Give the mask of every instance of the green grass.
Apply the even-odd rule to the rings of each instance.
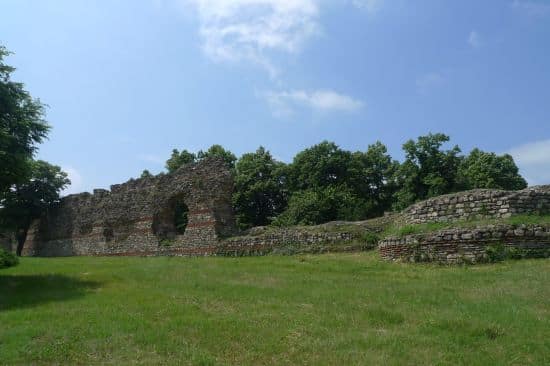
[[[501,224],[507,224],[516,226],[524,224],[529,225],[550,225],[550,215],[518,215],[507,218],[491,219],[475,219],[446,222],[433,222],[422,224],[408,224],[396,223],[387,228],[381,236],[383,237],[392,236],[396,236],[400,237],[413,234],[422,234],[446,229],[461,228],[474,228],[479,226],[483,226]]]
[[[108,364],[285,365],[431,365],[550,365],[550,260],[506,261],[498,264],[457,267],[384,263],[374,252],[286,257],[210,258],[23,258],[19,266],[0,271],[0,364],[12,365],[79,364]]]

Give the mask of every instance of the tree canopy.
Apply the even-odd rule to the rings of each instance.
[[[8,230],[15,233],[19,242],[19,253],[31,221],[46,211],[59,200],[59,194],[70,182],[65,172],[59,167],[40,160],[34,160],[34,156],[40,143],[46,138],[50,128],[44,118],[44,106],[38,99],[34,99],[25,89],[23,84],[12,80],[11,76],[15,69],[5,63],[5,59],[9,54],[5,47],[0,46],[0,228],[4,231]]]
[[[272,219],[282,212],[286,206],[287,194],[285,184],[285,164],[274,160],[270,152],[260,147],[253,153],[243,154],[236,164],[235,169],[235,192],[233,196],[233,202],[237,216],[237,221],[242,228],[253,226],[266,225],[270,223]]]
[[[45,139],[50,128],[44,118],[44,107],[38,99],[33,99],[25,89],[23,83],[12,81],[11,76],[15,69],[5,63],[5,58],[10,54],[4,47],[0,46],[0,195],[5,193],[15,184],[22,183],[29,177],[31,170],[30,161],[37,149],[37,145]]]
[[[512,157],[506,154],[501,156],[475,149],[466,156],[461,155],[461,150],[457,145],[448,147],[451,138],[441,132],[418,137],[403,144],[405,159],[400,163],[391,157],[386,146],[379,141],[367,146],[365,151],[348,151],[329,141],[323,141],[296,154],[291,163],[286,164],[275,160],[266,148],[260,147],[253,153],[245,153],[238,160],[233,153],[216,144],[204,152],[192,153],[186,150],[174,150],[166,165],[170,172],[182,165],[212,156],[221,157],[231,169],[235,179],[233,203],[239,226],[245,228],[273,223],[278,225],[317,224],[333,220],[358,220],[380,216],[391,210],[400,210],[417,201],[443,194],[475,188],[518,189],[526,187],[526,181],[522,178]]]
[[[499,156],[494,153],[484,152],[476,148],[470,152],[470,154],[464,158],[460,165],[458,172],[459,185],[461,189],[486,188],[512,190],[522,189],[527,187],[527,183],[523,177],[519,174],[519,171],[511,155],[507,154]]]
[[[36,161],[30,161],[31,173],[29,178],[26,182],[16,185],[6,193],[1,201],[2,209],[0,212],[0,222],[2,227],[12,229],[16,234],[20,246],[25,238],[27,230],[32,220],[39,217],[53,205],[59,202],[59,194],[70,182],[65,172],[58,166],[53,165],[41,160]],[[17,251],[19,255],[20,247]]]

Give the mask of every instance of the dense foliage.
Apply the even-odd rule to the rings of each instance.
[[[236,164],[235,169],[235,191],[233,196],[233,200],[238,222],[243,229],[251,226],[266,225],[275,217],[285,209],[287,201],[287,193],[285,185],[285,164],[277,161],[263,147],[259,147],[256,152],[252,153],[243,154]]]
[[[44,107],[39,100],[32,98],[21,83],[11,80],[11,75],[15,69],[5,64],[3,59],[10,54],[4,47],[0,46],[0,230],[15,233],[19,242],[18,253],[31,221],[38,217],[59,200],[59,192],[70,183],[66,174],[59,167],[40,160],[33,160],[38,144],[45,139],[50,128],[44,119]]]
[[[518,169],[511,155],[507,154],[499,156],[493,153],[484,152],[476,148],[466,157],[462,161],[458,172],[460,189],[486,188],[505,189],[513,190],[525,188],[528,185],[524,178],[519,175]]]
[[[192,153],[184,149],[181,152],[173,148],[171,156],[166,162],[166,168],[169,173],[176,171],[181,166],[200,161],[209,157],[218,157],[225,161],[229,168],[233,170],[237,157],[231,152],[224,149],[221,145],[215,144],[210,147],[207,151],[200,150],[197,154]]]
[[[443,194],[475,188],[489,188],[515,190],[525,188],[527,184],[520,174],[512,157],[507,154],[501,156],[476,149],[466,156],[461,155],[461,150],[458,146],[446,147],[450,140],[449,136],[439,133],[419,137],[403,144],[405,159],[401,164],[390,156],[385,145],[380,142],[369,145],[366,150],[353,152],[342,149],[333,142],[325,141],[299,152],[289,164],[277,161],[263,146],[253,153],[246,153],[236,160],[235,155],[218,145],[214,145],[206,152],[192,153],[186,150],[174,150],[166,165],[170,172],[182,165],[212,156],[222,157],[231,169],[235,179],[235,189],[233,200],[239,226],[245,228],[272,223],[278,225],[317,224],[333,220],[357,220],[380,216],[389,211],[402,209],[417,201]]]
[[[15,232],[19,244],[18,249],[18,255],[25,239],[27,230],[32,220],[39,217],[53,205],[59,201],[59,194],[70,182],[66,173],[59,167],[40,160],[30,162],[31,170],[30,177],[23,183],[15,185],[4,196],[2,203],[2,210],[0,210],[0,227],[7,228]]]
[[[1,248],[0,249],[0,269],[14,266],[18,264],[18,259],[14,254],[7,251]]]
[[[4,194],[15,184],[25,182],[28,178],[31,169],[30,160],[35,152],[38,144],[43,141],[49,130],[49,126],[44,120],[44,107],[39,100],[33,99],[24,88],[23,84],[12,80],[10,75],[16,70],[4,63],[4,58],[10,54],[4,47],[0,46],[0,195]]]

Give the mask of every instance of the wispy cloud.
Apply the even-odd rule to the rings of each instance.
[[[432,90],[444,84],[446,79],[441,73],[437,72],[429,72],[417,78],[416,83],[417,91],[421,94],[427,94]]]
[[[518,0],[514,0],[511,4],[512,8],[517,11],[525,14],[532,17],[537,17],[550,16],[550,3],[547,1],[540,1]]]
[[[508,151],[513,156],[519,167],[521,172],[531,185],[542,184],[550,184],[550,139],[524,144],[513,148]]]
[[[481,37],[477,31],[473,30],[469,33],[468,40],[467,40],[469,45],[473,48],[478,48],[482,46],[482,41]]]
[[[300,51],[305,41],[319,32],[318,15],[319,11],[317,0],[184,0],[197,8],[200,26],[200,34],[203,40],[203,51],[213,60],[234,62],[247,61],[260,66],[267,70],[273,78],[280,72],[271,60],[272,52],[293,53]]]
[[[354,112],[360,109],[364,106],[363,102],[347,95],[341,94],[331,90],[317,90],[311,91],[295,90],[289,91],[272,91],[260,94],[269,104],[274,114],[278,116],[284,116],[292,114],[297,107],[306,107],[314,110],[327,112],[332,111]]]
[[[82,191],[84,187],[83,185],[84,181],[82,176],[78,170],[73,167],[69,166],[62,166],[62,170],[66,172],[71,182],[71,184],[61,192],[61,195],[64,196],[71,194],[83,192]]]
[[[364,9],[369,13],[373,14],[379,11],[383,4],[384,0],[352,0],[352,4],[358,8],[360,9]]]

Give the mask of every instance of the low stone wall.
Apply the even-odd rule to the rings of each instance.
[[[300,253],[311,253],[347,251],[367,249],[367,243],[363,240],[354,232],[313,232],[309,229],[308,231],[297,229],[282,229],[256,236],[246,236],[230,238],[222,241],[218,245],[216,254],[227,256],[256,255],[261,255],[269,253],[289,254]]]
[[[417,262],[467,263],[490,261],[490,247],[496,248],[500,246],[505,250],[522,257],[548,257],[550,253],[550,226],[532,225],[521,225],[517,226],[500,224],[474,228],[449,229],[430,233],[409,235],[402,237],[389,237],[379,242],[379,250],[382,258],[388,260],[397,260]]]
[[[402,212],[402,220],[409,224],[415,224],[431,222],[443,222],[472,219],[493,218],[504,218],[519,214],[550,213],[550,185],[537,186],[518,191],[509,191],[482,189],[474,190],[441,196],[414,204]]]
[[[147,232],[145,223],[142,231],[138,234],[131,233],[122,240],[115,240],[111,242],[89,240],[80,242],[77,247],[66,240],[52,240],[41,244],[39,255],[44,256],[66,256],[77,255],[100,256],[230,256],[263,255],[271,253],[285,254],[340,252],[372,249],[376,248],[376,241],[366,239],[369,233],[381,232],[391,218],[379,218],[379,219],[356,222],[333,222],[316,226],[280,228],[268,227],[256,227],[240,236],[217,238],[208,242],[191,243],[178,236],[174,239],[159,242],[154,236],[143,242],[143,235],[154,235]],[[28,235],[34,235],[31,231]]]

